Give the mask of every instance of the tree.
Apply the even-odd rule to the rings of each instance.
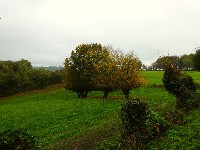
[[[103,56],[99,62],[95,63],[95,71],[94,75],[92,79],[93,84],[95,85],[94,90],[96,90],[103,91],[104,95],[103,96],[104,99],[108,97],[108,94],[112,91],[117,89],[117,86],[115,81],[115,77],[117,69],[117,61],[116,61],[113,48],[110,46],[106,46],[108,47],[103,47],[102,52],[101,50],[101,55]]]
[[[30,76],[32,83],[33,88],[36,89],[42,89],[48,87],[49,85],[50,74],[51,72],[47,70],[43,69],[35,69],[31,72]]]
[[[31,64],[28,60],[21,59],[20,61],[0,61],[0,97],[5,96],[12,95],[16,93],[27,91],[35,89],[41,89],[53,84],[56,84],[61,82],[62,78],[61,72],[58,71],[54,72],[42,69],[33,69],[32,65]]]
[[[193,64],[193,60],[194,54],[185,55],[187,54],[183,55],[179,58],[180,68],[180,69],[185,70],[190,70],[194,68]]]
[[[60,70],[55,70],[57,71],[52,71],[50,74],[49,79],[49,83],[52,85],[58,84],[62,82],[62,71]]]
[[[83,98],[87,97],[87,93],[90,91],[94,90],[96,88],[100,87],[100,83],[99,85],[94,85],[98,84],[93,80],[99,78],[99,74],[101,74],[103,70],[101,70],[104,65],[107,61],[106,62],[106,58],[109,54],[105,48],[100,45],[102,44],[95,44],[91,43],[93,44],[82,44],[76,47],[75,51],[72,51],[71,56],[71,57],[66,59],[65,62],[65,75],[66,89],[71,90],[77,92],[78,96],[78,97]]]
[[[14,62],[17,64],[17,73],[19,80],[19,90],[22,91],[27,91],[32,89],[32,83],[30,75],[33,70],[31,63],[27,60],[22,59],[19,61]]]
[[[118,89],[122,90],[125,96],[125,99],[128,99],[129,97],[129,93],[131,89],[140,87],[141,86],[145,84],[145,80],[143,79],[142,78],[140,72],[142,63],[141,62],[137,57],[135,57],[133,53],[124,54],[123,52],[118,52],[120,53],[116,54],[117,66],[117,70],[115,76],[116,80],[116,84],[118,87]]]
[[[7,96],[15,94],[15,93],[19,92],[19,80],[17,76],[14,72],[10,72],[6,73],[0,75],[1,80],[0,81],[0,97],[3,96]]]
[[[183,73],[175,66],[174,66],[169,62],[165,64],[165,70],[164,75],[162,80],[167,91],[171,94],[177,97],[177,106],[180,107],[184,107],[187,105],[187,101],[191,96],[192,94],[196,92],[196,88],[195,84],[193,80],[190,76],[185,73]]]
[[[123,91],[127,100],[129,96],[129,91],[134,88],[141,86],[144,82],[140,75],[141,63],[138,58],[137,58],[131,53],[126,55],[121,52],[114,51],[111,46],[103,47],[99,44],[83,44],[76,47],[75,51],[72,50],[71,57],[65,59],[65,67],[64,71],[65,73],[65,77],[66,89],[71,90],[77,92],[78,96],[79,97],[83,98],[87,97],[87,93],[94,90],[101,91],[105,92],[103,98],[107,98],[109,93],[114,90],[119,89]]]
[[[194,69],[200,71],[200,48],[197,48],[196,52],[193,58]]]
[[[175,66],[179,68],[180,68],[180,66],[179,57],[177,56],[164,56],[159,58],[152,64],[153,71],[154,70],[163,70],[164,69],[164,65],[168,62],[170,62]]]

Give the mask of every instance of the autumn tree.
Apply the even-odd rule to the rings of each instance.
[[[117,63],[115,59],[115,57],[113,53],[114,50],[113,50],[112,46],[106,46],[108,47],[103,47],[101,52],[99,53],[99,57],[100,57],[98,62],[94,62],[94,71],[92,81],[94,85],[94,90],[98,90],[103,92],[104,93],[103,98],[107,98],[109,93],[114,90],[116,89],[116,84],[114,78],[117,68]]]
[[[90,91],[103,91],[104,93],[103,98],[107,98],[109,93],[114,90],[118,90],[119,89],[123,91],[128,100],[129,95],[129,91],[134,88],[141,86],[144,82],[140,75],[141,63],[138,58],[136,58],[132,53],[126,54],[121,53],[123,52],[116,51],[110,46],[104,47],[99,44],[82,44],[76,47],[75,51],[72,50],[71,57],[65,59],[65,67],[64,72],[65,75],[66,89],[71,90],[77,92],[79,98],[83,98],[87,97],[87,93]]]
[[[90,91],[100,89],[104,89],[105,84],[102,84],[100,75],[101,76],[104,72],[103,67],[104,69],[106,65],[103,64],[107,63],[107,60],[109,53],[106,48],[101,46],[101,44],[82,44],[78,46],[77,46],[74,52],[72,50],[71,57],[66,59],[65,62],[65,73],[66,89],[68,89],[77,92],[78,96],[78,97],[83,98],[87,97],[87,93]]]
[[[119,52],[116,54],[117,66],[117,70],[115,75],[116,81],[116,83],[118,87],[118,89],[122,90],[125,96],[125,99],[128,99],[129,97],[129,93],[131,89],[140,87],[141,86],[144,84],[145,84],[145,80],[142,78],[140,73],[141,71],[141,66],[142,64],[140,60],[132,53],[124,54],[123,52]]]

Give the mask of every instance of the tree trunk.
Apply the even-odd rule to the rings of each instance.
[[[129,89],[125,89],[124,91],[123,89],[124,96],[125,94],[125,99],[128,100],[129,96],[129,92],[130,90]]]
[[[87,91],[84,91],[84,97],[82,98],[86,98],[89,91],[85,90]]]
[[[107,99],[109,92],[110,91],[104,91],[103,99]]]
[[[80,95],[80,93],[81,92],[77,91],[78,98],[82,97]]]
[[[84,91],[80,91],[80,98],[84,98]]]

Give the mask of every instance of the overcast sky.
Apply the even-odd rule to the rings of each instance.
[[[19,60],[22,58],[29,60],[34,65],[46,66],[53,65],[63,65],[65,58],[70,56],[71,51],[78,45],[82,43],[100,43],[103,45],[112,45],[114,48],[126,51],[134,51],[144,64],[149,65],[156,60],[159,56],[168,55],[180,55],[194,53],[196,47],[200,46],[200,0],[0,0],[0,60]]]

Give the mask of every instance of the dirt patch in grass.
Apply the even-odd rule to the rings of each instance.
[[[185,119],[184,121],[185,112],[180,110],[178,110],[171,112],[167,112],[164,114],[164,118],[168,121],[173,125],[185,125],[186,123]]]
[[[70,138],[64,139],[48,147],[47,149],[54,150],[61,150],[59,149],[66,150],[88,150],[94,148],[97,143],[106,139],[111,139],[118,135],[119,131],[120,133],[120,128],[116,126],[111,127],[113,128],[107,128],[95,130],[96,129],[88,131],[90,132],[80,134],[72,137]]]
[[[151,87],[154,88],[159,88],[164,89],[165,88],[163,84],[152,84]]]

